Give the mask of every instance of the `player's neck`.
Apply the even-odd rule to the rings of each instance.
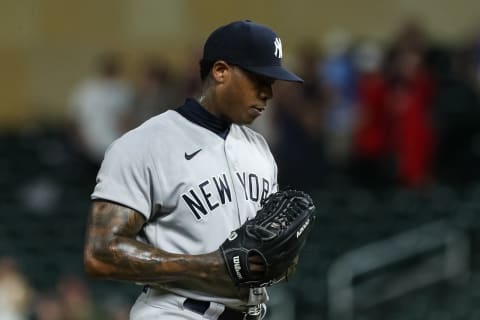
[[[219,110],[221,110],[219,103],[215,96],[210,93],[212,92],[207,91],[207,92],[201,95],[200,96],[197,100],[200,105],[208,112],[212,115],[219,119],[224,120]]]

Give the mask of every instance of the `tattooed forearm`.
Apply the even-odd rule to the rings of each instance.
[[[88,221],[85,250],[84,254],[86,271],[95,276],[121,280],[126,280],[144,283],[159,283],[177,280],[183,280],[191,278],[205,279],[213,272],[221,273],[224,267],[221,259],[215,254],[210,254],[194,256],[168,253],[136,240],[136,235],[141,229],[145,222],[143,216],[131,209],[112,203],[100,201],[95,201],[93,205]]]

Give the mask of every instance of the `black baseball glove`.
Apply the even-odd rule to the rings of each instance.
[[[236,285],[243,285],[254,287],[267,286],[285,279],[291,271],[292,265],[296,264],[300,252],[313,225],[315,207],[310,196],[301,191],[293,190],[284,190],[271,195],[262,202],[262,207],[254,218],[247,221],[238,229],[232,232],[228,239],[219,247],[230,275]],[[263,262],[263,272],[252,272],[249,261],[255,256]]]

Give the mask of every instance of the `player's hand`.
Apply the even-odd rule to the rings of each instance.
[[[249,268],[252,276],[253,277],[257,279],[260,279],[264,276],[266,269],[265,263],[261,256],[257,254],[252,254],[254,255],[249,256],[248,260],[249,264]]]

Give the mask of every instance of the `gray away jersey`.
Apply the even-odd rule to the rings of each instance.
[[[227,137],[223,139],[211,131],[188,120],[175,111],[169,110],[149,120],[139,127],[129,132],[113,143],[107,151],[97,177],[97,183],[91,198],[109,200],[131,208],[143,214],[148,221],[144,227],[145,241],[156,247],[168,252],[184,254],[202,254],[217,250],[231,232],[241,226],[247,219],[252,218],[260,207],[261,200],[277,190],[277,166],[266,142],[262,136],[246,127],[233,124]],[[229,305],[241,305],[244,301],[213,296],[200,292],[188,291],[164,285],[166,289],[180,295],[196,299],[213,301]]]

